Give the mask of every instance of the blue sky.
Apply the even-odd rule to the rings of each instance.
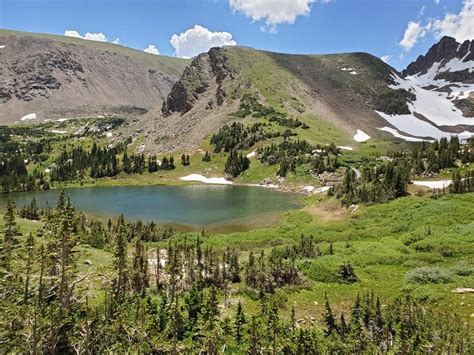
[[[460,40],[473,37],[473,18],[474,0],[262,0],[93,0],[0,0],[0,28],[64,35],[66,30],[75,31],[74,35],[94,34],[92,38],[105,39],[111,42],[118,38],[120,44],[142,50],[152,45],[162,54],[168,55],[191,56],[209,46],[227,43],[245,45],[267,50],[292,53],[324,53],[366,51],[389,60],[390,64],[399,69],[403,68],[420,54],[424,54],[429,47],[445,34],[456,36]],[[170,43],[172,35],[176,35],[174,44]],[[190,31],[195,25],[202,26]]]

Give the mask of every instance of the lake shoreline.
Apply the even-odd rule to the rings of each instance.
[[[76,186],[61,186],[51,190],[31,192],[17,192],[10,195],[15,202],[18,208],[28,205],[34,197],[40,208],[54,208],[59,194],[63,188],[70,197],[74,206],[88,217],[105,221],[116,218],[122,213],[128,221],[154,222],[161,226],[171,226],[175,229],[183,232],[204,230],[214,233],[237,231],[247,231],[252,229],[269,227],[277,221],[279,216],[286,211],[303,208],[302,194],[289,194],[273,189],[269,191],[251,186],[231,185],[187,184],[179,186],[152,185],[130,186],[90,186],[81,190]]]
[[[98,180],[83,182],[62,182],[60,183],[56,182],[51,186],[51,190],[75,188],[106,187],[128,187],[151,186],[193,186],[197,185],[202,186],[230,186],[263,188],[286,193],[291,193],[305,195],[309,195],[308,190],[304,190],[309,186],[313,186],[315,190],[325,188],[322,186],[316,186],[307,184],[291,185],[286,185],[282,184],[276,185],[272,184],[250,183],[234,182],[231,184],[219,184],[207,183],[196,181],[189,181],[178,179],[168,179],[165,181],[156,181],[152,182],[144,180],[137,179],[137,181],[131,182],[123,180],[111,178],[103,178]]]

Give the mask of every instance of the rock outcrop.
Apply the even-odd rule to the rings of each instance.
[[[183,114],[191,110],[196,102],[204,92],[213,86],[215,100],[211,100],[207,103],[210,109],[215,103],[218,107],[223,104],[226,94],[224,89],[221,84],[227,76],[232,75],[227,60],[222,51],[217,48],[211,48],[208,52],[197,56],[185,70],[182,76],[178,82],[174,84],[172,89],[166,100],[163,104],[162,110],[163,114],[167,116],[173,113],[179,113]]]
[[[35,113],[38,120],[68,117],[80,117],[115,113],[126,116],[131,112],[146,112],[161,105],[174,84],[179,78],[189,61],[178,58],[156,56],[118,45],[61,36],[42,35],[0,30],[0,123],[15,121],[30,113]]]
[[[445,36],[437,43],[430,48],[426,55],[420,55],[417,60],[407,66],[407,67],[402,73],[403,76],[409,76],[418,74],[421,75],[426,73],[436,63],[446,64],[452,59],[457,58],[463,62],[466,63],[470,61],[474,61],[474,48],[473,41],[466,40],[461,44],[451,37]],[[451,80],[454,81],[461,81],[459,80]]]

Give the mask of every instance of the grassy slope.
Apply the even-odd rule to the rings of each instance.
[[[385,204],[361,207],[357,213],[351,215],[347,210],[340,209],[337,201],[315,196],[307,198],[305,209],[285,213],[278,224],[271,228],[254,230],[247,232],[209,235],[203,239],[204,244],[220,249],[230,246],[240,250],[241,258],[245,261],[249,251],[269,250],[273,246],[293,245],[301,233],[314,235],[318,240],[323,256],[315,260],[300,261],[308,279],[308,287],[297,291],[287,290],[278,291],[278,295],[285,301],[285,314],[294,304],[298,317],[315,317],[319,320],[322,313],[324,292],[328,293],[337,310],[345,310],[357,292],[374,291],[380,295],[385,302],[407,292],[435,307],[441,307],[468,319],[474,311],[474,294],[452,294],[451,289],[459,287],[473,287],[474,276],[456,276],[447,284],[412,285],[405,281],[406,272],[420,266],[430,265],[450,269],[462,260],[472,264],[474,256],[474,194],[461,195],[448,195],[438,200],[414,197],[407,197]],[[111,254],[107,251],[84,247],[80,248],[79,272],[88,272],[87,285],[99,285],[110,277]],[[360,281],[354,284],[342,284],[330,282],[339,265],[348,260],[354,265]],[[19,224],[24,234],[37,229],[42,223],[20,220]],[[257,309],[258,305],[243,292],[233,296],[243,299],[246,308],[251,311]],[[443,246],[449,246],[452,250],[452,256],[442,256]],[[334,255],[327,255],[330,241],[334,243]],[[172,238],[176,241],[182,240],[185,234],[177,234]],[[191,241],[197,234],[189,233],[186,238]],[[89,267],[82,262],[87,259],[93,262]],[[234,285],[235,291],[243,289],[243,285]],[[101,295],[92,290],[90,295]],[[150,245],[149,250],[155,249],[156,245]],[[159,245],[163,248],[168,242],[164,242]],[[426,233],[429,225],[431,234]]]
[[[175,75],[179,75],[183,72],[185,67],[190,63],[191,60],[174,57],[170,57],[161,55],[157,56],[138,50],[128,47],[107,42],[92,41],[79,38],[56,35],[39,33],[22,32],[9,30],[0,29],[0,38],[6,36],[32,36],[32,37],[48,39],[68,44],[80,45],[86,47],[99,49],[131,57],[147,63],[150,65],[159,67],[165,73]]]
[[[309,111],[305,111],[305,104],[301,92],[304,86],[329,87],[353,97],[356,101],[360,99],[375,105],[374,98],[395,92],[388,87],[388,78],[394,69],[377,58],[369,54],[363,53],[334,54],[324,55],[296,55],[268,52],[238,47],[225,47],[224,52],[234,72],[238,73],[239,80],[234,80],[227,89],[229,102],[247,93],[260,96],[264,104],[275,108],[299,119],[311,127],[307,130],[301,130],[298,137],[305,139],[314,144],[326,144],[333,143],[337,145],[350,146],[354,148],[357,156],[368,155],[385,154],[391,150],[406,148],[409,144],[403,141],[381,134],[373,135],[372,139],[364,143],[357,143],[347,131],[325,117],[320,117]],[[341,71],[343,67],[357,68],[358,75],[351,75],[346,71]],[[304,79],[309,76],[316,77],[317,82]]]

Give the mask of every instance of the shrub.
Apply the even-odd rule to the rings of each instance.
[[[457,263],[452,269],[455,274],[461,276],[467,276],[471,275],[474,271],[474,266],[473,266],[468,263],[464,261],[461,261]]]
[[[406,281],[412,283],[423,284],[434,283],[436,284],[447,283],[451,281],[453,276],[449,270],[437,267],[420,267],[407,272],[406,276]]]
[[[323,262],[322,262],[318,261],[313,262],[306,272],[307,276],[313,280],[326,283],[337,283],[340,281],[339,276],[337,272],[337,267],[332,267]]]

